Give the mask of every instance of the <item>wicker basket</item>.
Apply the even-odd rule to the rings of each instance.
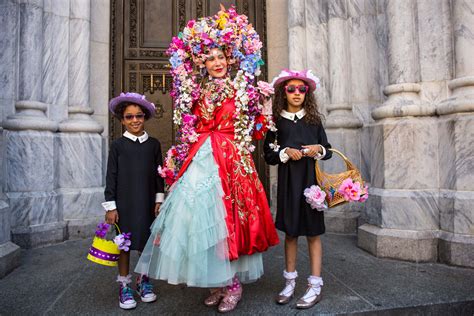
[[[364,184],[360,172],[348,158],[338,150],[330,148],[329,150],[339,155],[344,161],[346,165],[346,171],[336,174],[332,174],[326,173],[320,169],[318,161],[315,162],[316,177],[318,185],[320,186],[322,190],[326,192],[326,199],[329,208],[348,202],[344,199],[343,195],[338,192],[339,187],[345,179],[350,178],[355,182],[359,182],[362,188]]]
[[[94,237],[92,245],[89,250],[87,257],[90,261],[103,265],[112,267],[117,266],[119,257],[120,255],[120,251],[116,245],[113,240],[108,240],[95,236]],[[114,224],[119,234],[120,234],[120,230],[116,223]]]

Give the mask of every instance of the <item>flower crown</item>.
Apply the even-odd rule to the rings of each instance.
[[[238,69],[232,84],[235,94],[236,111],[234,117],[235,139],[245,170],[251,173],[252,169],[248,161],[244,156],[254,150],[251,143],[255,117],[261,112],[262,106],[258,104],[259,95],[257,90],[253,84],[255,76],[260,75],[260,66],[264,64],[261,55],[262,42],[246,16],[237,14],[234,5],[227,10],[221,4],[221,9],[216,15],[189,21],[183,31],[173,38],[167,53],[170,57],[171,72],[173,79],[173,88],[170,95],[174,98],[174,106],[173,121],[178,127],[177,140],[178,144],[169,150],[165,163],[165,167],[160,170],[160,174],[164,177],[170,179],[172,174],[176,176],[189,151],[190,144],[197,141],[198,137],[195,127],[196,118],[192,112],[193,104],[200,98],[200,89],[193,66],[204,68],[209,53],[212,48],[220,48],[227,57],[229,65],[234,65]],[[175,179],[171,179],[168,183],[172,183]]]

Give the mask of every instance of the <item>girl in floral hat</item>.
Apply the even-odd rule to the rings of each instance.
[[[260,52],[261,44],[255,31],[247,22],[247,16],[236,14],[235,9],[222,10],[215,16],[188,22],[187,27],[171,43],[169,51],[173,74],[174,121],[178,126],[178,144],[168,152],[164,167],[159,170],[171,186],[170,191],[152,228],[152,234],[139,261],[135,271],[147,274],[154,278],[165,280],[171,284],[183,284],[211,289],[210,296],[203,302],[208,306],[217,306],[218,312],[228,312],[235,309],[242,296],[242,283],[257,281],[263,273],[262,252],[279,242],[263,186],[258,177],[251,154],[253,149],[252,138],[261,136],[269,123],[262,116],[263,105],[258,104],[259,94],[253,83],[262,61]],[[233,64],[238,73],[232,79],[229,72]]]
[[[162,165],[162,155],[160,143],[157,139],[150,137],[144,130],[144,122],[155,114],[155,106],[141,94],[128,92],[112,99],[109,104],[110,111],[119,119],[126,129],[122,137],[118,138],[111,144],[108,159],[106,178],[105,197],[106,202],[102,204],[106,211],[105,219],[108,224],[117,223],[121,230],[129,235],[131,243],[129,249],[142,251],[150,234],[150,227],[164,198],[164,181],[157,173],[158,166]],[[120,283],[119,296],[119,306],[124,309],[131,309],[137,306],[130,286],[131,278],[129,272],[130,252],[125,249],[121,251],[118,263],[119,273],[116,281]],[[156,300],[156,296],[152,290],[152,286],[146,274],[142,274],[138,277],[136,286],[142,302],[152,302]]]
[[[315,169],[315,159],[329,159],[331,155],[330,147],[322,123],[322,116],[319,111],[313,92],[319,85],[319,79],[309,71],[294,71],[284,70],[273,80],[272,84],[275,91],[273,107],[273,114],[276,130],[267,133],[264,145],[265,161],[272,165],[278,165],[278,182],[276,228],[285,232],[285,269],[282,274],[286,280],[285,288],[277,295],[276,302],[283,305],[289,303],[294,294],[297,275],[296,266],[297,242],[298,236],[307,236],[311,268],[311,274],[308,278],[308,287],[306,293],[297,301],[296,308],[309,308],[315,305],[321,298],[321,289],[323,282],[321,275],[322,251],[321,240],[319,236],[325,232],[323,212],[312,208],[305,200],[304,192],[306,188],[316,184]]]

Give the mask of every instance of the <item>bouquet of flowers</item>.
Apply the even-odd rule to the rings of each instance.
[[[368,198],[368,186],[366,185],[362,187],[359,181],[353,182],[352,178],[346,178],[341,184],[337,191],[337,192],[343,196],[344,200],[351,202],[356,201],[361,202],[365,202]],[[304,190],[304,195],[306,198],[306,202],[310,205],[312,209],[316,209],[320,211],[328,208],[327,202],[333,198],[333,194],[330,190],[327,194],[317,185],[312,185],[312,186]]]

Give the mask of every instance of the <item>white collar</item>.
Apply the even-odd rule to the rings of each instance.
[[[279,113],[282,117],[292,121],[296,121],[301,119],[305,116],[306,112],[304,108],[295,113],[291,113],[285,110],[283,110]]]
[[[149,137],[146,131],[144,131],[144,134],[140,136],[139,137],[134,135],[127,131],[125,131],[123,135],[124,137],[128,138],[133,141],[135,142],[138,139],[140,143],[142,143],[146,141]]]

